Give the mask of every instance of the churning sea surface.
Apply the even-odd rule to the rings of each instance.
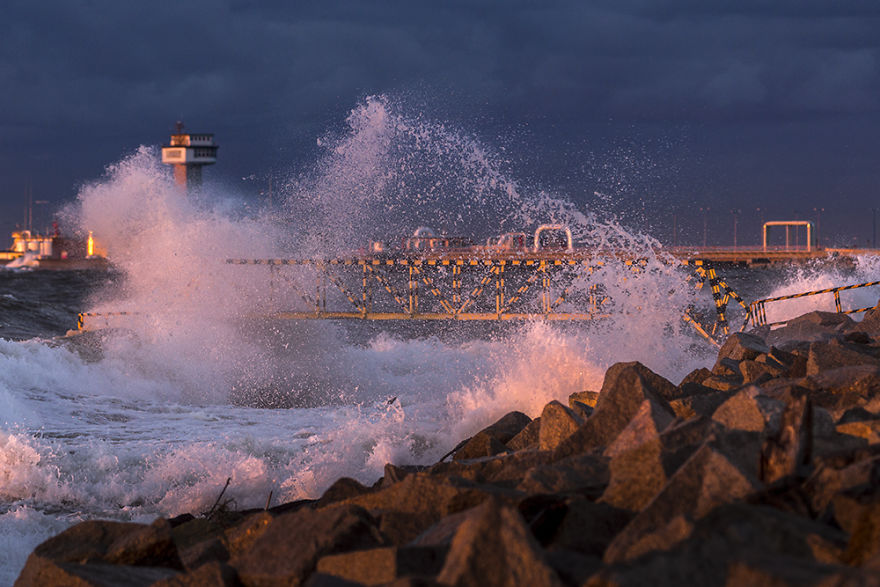
[[[113,272],[0,271],[0,584],[11,584],[36,544],[80,521],[97,518],[139,522],[211,509],[229,479],[224,497],[230,507],[251,508],[319,495],[338,477],[348,476],[370,485],[382,475],[385,463],[430,465],[463,439],[513,409],[536,417],[547,402],[586,389],[600,389],[605,370],[615,362],[637,360],[676,383],[694,368],[711,366],[717,351],[680,318],[685,311],[710,316],[714,307],[708,287],[697,291],[692,273],[657,259],[655,239],[511,179],[492,152],[468,135],[431,122],[384,97],[370,97],[351,111],[344,130],[319,139],[325,153],[307,173],[298,173],[278,190],[284,201],[272,208],[251,209],[221,189],[183,199],[152,148],[144,148],[108,167],[105,177],[85,186],[64,214],[66,225],[94,231],[116,268]],[[545,222],[566,223],[579,245],[627,250],[649,261],[641,273],[610,262],[580,288],[599,283],[614,302],[612,317],[591,323],[553,324],[540,321],[499,326],[468,323],[400,326],[337,321],[282,321],[260,318],[288,302],[272,292],[266,267],[227,265],[224,258],[317,257],[353,252],[373,239],[391,241],[421,225],[477,238],[514,230],[531,230]],[[875,280],[880,268],[872,257],[845,264],[720,271],[727,283],[747,300]],[[131,312],[122,327],[68,336],[82,312]],[[771,321],[834,306],[831,299],[803,298],[770,309]],[[846,307],[874,306],[879,292],[869,288],[846,293]],[[731,303],[731,321],[737,329],[744,315]]]

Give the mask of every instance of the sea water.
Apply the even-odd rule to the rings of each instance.
[[[370,485],[382,475],[384,464],[432,464],[461,440],[512,409],[537,417],[545,403],[585,389],[600,389],[605,369],[615,362],[637,360],[676,383],[692,369],[712,365],[715,350],[680,319],[686,309],[713,311],[709,292],[696,290],[693,276],[656,256],[657,241],[563,198],[516,182],[499,157],[467,134],[410,114],[385,97],[372,97],[352,111],[344,131],[320,138],[323,154],[308,173],[294,176],[282,187],[282,205],[244,213],[233,196],[218,192],[183,198],[149,147],[109,167],[105,177],[83,188],[66,216],[84,230],[93,230],[118,269],[109,274],[0,272],[0,544],[0,584],[11,584],[34,546],[78,521],[99,518],[150,523],[155,517],[207,512],[222,494],[229,507],[251,508],[319,495],[338,477],[349,476]],[[422,225],[479,238],[553,222],[570,226],[579,245],[625,250],[648,261],[643,272],[612,263],[592,276],[614,301],[615,315],[598,323],[558,325],[537,322],[499,327],[472,325],[407,327],[333,322],[282,322],[254,318],[277,308],[264,273],[222,263],[225,258],[313,257],[349,254],[373,240],[393,241]],[[724,276],[747,300],[875,279],[876,265],[861,258],[850,268],[743,270]],[[79,311],[135,313],[125,329],[64,338]],[[814,309],[833,309],[829,300],[800,299],[770,317],[780,319]],[[851,308],[875,304],[876,291],[852,292]]]

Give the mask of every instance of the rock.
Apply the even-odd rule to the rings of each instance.
[[[354,506],[337,506],[318,510],[304,509],[275,518],[249,549],[229,561],[245,585],[282,584],[300,584],[312,573],[319,557],[357,549],[373,548],[384,544],[374,519],[362,508]]]
[[[762,448],[760,478],[766,483],[773,483],[785,477],[795,476],[801,478],[806,477],[809,472],[812,455],[813,440],[812,407],[808,394],[802,392],[788,396],[779,424],[765,440]]]
[[[675,418],[675,414],[666,407],[648,399],[643,402],[634,416],[613,442],[605,449],[604,455],[610,457],[635,448],[646,442],[659,438],[660,433],[670,426]]]
[[[836,425],[836,430],[838,433],[864,439],[869,444],[875,444],[880,443],[880,420],[875,419],[866,421],[855,421]]]
[[[610,463],[610,481],[599,501],[632,512],[640,512],[668,482],[668,476],[663,464],[662,445],[658,437],[653,440],[615,454]]]
[[[30,557],[15,583],[15,587],[41,587],[50,585],[78,587],[122,585],[136,587],[146,587],[178,575],[178,571],[167,568],[99,563],[81,564],[43,559],[38,562]]]
[[[740,430],[758,432],[762,432],[771,419],[774,413],[781,413],[782,406],[779,402],[761,395],[761,388],[754,386],[749,386],[732,395],[723,402],[712,414],[712,420],[731,430]]]
[[[319,500],[315,503],[313,507],[318,508],[322,508],[338,502],[374,491],[373,489],[362,484],[353,478],[343,477],[336,480],[324,493]]]
[[[677,418],[686,419],[693,418],[699,416],[711,416],[724,401],[726,401],[732,394],[728,392],[721,392],[711,389],[711,393],[692,395],[676,399],[670,402],[670,406]]]
[[[755,360],[759,355],[770,353],[771,349],[766,343],[763,338],[751,333],[741,332],[736,332],[728,336],[718,353],[718,360],[725,358],[732,359],[736,361],[749,360]]]
[[[405,546],[403,547],[381,547],[325,556],[318,560],[317,572],[368,585],[380,585],[408,575],[431,576],[436,575],[442,569],[447,548],[432,546]]]
[[[880,367],[880,361],[875,353],[867,352],[864,346],[851,343],[846,343],[836,339],[827,342],[815,342],[810,345],[806,369],[806,376],[815,375],[827,370],[859,365],[868,365]]]
[[[685,376],[679,385],[680,388],[690,384],[702,384],[703,381],[712,375],[711,370],[704,368],[700,368],[691,372]]]
[[[653,550],[669,548],[689,535],[693,521],[704,516],[719,505],[740,499],[756,491],[761,486],[755,475],[740,463],[745,460],[742,449],[730,445],[743,445],[743,440],[709,439],[676,471],[658,494],[624,529],[609,546],[604,555],[605,562],[610,563],[631,560]],[[753,453],[756,462],[759,445],[755,439]]]
[[[742,376],[738,372],[738,367],[736,372],[729,376],[724,376],[714,375],[703,381],[702,385],[712,390],[724,392],[735,390],[743,386]]]
[[[492,500],[478,507],[478,515],[467,519],[458,529],[453,539],[444,565],[437,578],[438,582],[448,585],[502,585],[559,586],[561,582],[552,568],[548,565],[540,548],[535,542],[529,530],[517,512]]]
[[[570,394],[568,399],[570,408],[574,409],[574,403],[580,403],[590,407],[591,408],[595,408],[599,397],[599,392],[593,391],[586,391],[577,392]]]
[[[34,577],[40,576],[40,567],[55,567],[54,563],[105,563],[115,565],[158,567],[180,570],[183,566],[174,543],[170,523],[160,518],[150,525],[105,521],[90,521],[82,522],[43,542],[31,553],[22,572]]]
[[[863,318],[860,322],[851,324],[847,331],[849,332],[860,331],[874,337],[880,336],[880,301],[878,305],[872,308],[865,313]]]
[[[842,498],[834,501],[835,511],[847,509],[851,522],[844,521],[847,526],[851,527],[849,543],[842,559],[848,564],[855,565],[862,565],[880,554],[880,493],[873,487],[873,492],[865,496],[859,496],[851,500],[849,509],[843,507]],[[837,519],[842,520],[843,516],[837,513]]]
[[[481,431],[494,438],[503,444],[507,443],[523,430],[533,420],[523,413],[518,411],[514,411],[507,414],[488,427]]]
[[[506,444],[509,449],[513,451],[517,451],[538,446],[540,431],[540,416],[531,422]]]
[[[742,585],[762,584],[777,585],[814,584],[824,577],[851,573],[837,563],[846,538],[843,533],[823,524],[767,507],[742,504],[726,504],[715,509],[693,524],[686,539],[673,547],[670,552],[648,554],[625,564],[615,564],[604,568],[588,581],[586,585],[628,584],[677,585],[689,584],[704,585]]]
[[[854,408],[862,408],[872,413],[880,413],[880,368],[870,365],[859,365],[826,370],[820,373],[813,375],[802,381],[802,385],[810,389],[813,403],[828,410],[834,419],[839,419],[847,411]]]
[[[639,410],[644,400],[650,399],[673,414],[672,410],[665,398],[674,396],[676,389],[669,381],[654,373],[638,362],[616,364],[608,369],[594,414],[570,436],[561,442],[554,452],[553,459],[557,460],[576,454],[580,454],[609,445],[629,423]]]
[[[842,492],[865,485],[880,485],[880,454],[859,454],[863,451],[848,451],[842,454],[834,456],[820,456],[815,458],[816,470],[804,484],[804,489],[809,497],[812,510],[826,517],[827,510],[835,496]]]
[[[377,514],[377,520],[379,531],[389,544],[400,546],[407,544],[414,540],[435,522],[435,516],[431,514],[419,513],[407,513],[392,511],[385,511]]]
[[[788,321],[784,327],[771,331],[767,338],[767,342],[774,345],[779,345],[785,342],[794,341],[804,341],[811,342],[828,340],[851,329],[856,323],[847,315],[830,312],[814,311]]]
[[[381,487],[387,487],[402,480],[410,474],[420,472],[427,470],[426,466],[412,465],[399,466],[389,463],[385,464]]]
[[[516,488],[528,494],[558,494],[575,493],[599,496],[603,492],[609,481],[609,460],[605,457],[587,454],[570,457],[551,464],[535,466],[529,470],[521,481]]]
[[[508,447],[493,436],[485,431],[481,431],[472,437],[460,448],[454,453],[453,460],[467,460],[496,455],[507,451]]]
[[[572,585],[582,585],[595,573],[602,568],[602,560],[595,556],[584,555],[580,553],[560,548],[554,548],[545,552],[545,556],[548,562],[565,584]]]
[[[234,569],[221,561],[211,561],[185,573],[166,578],[153,583],[150,587],[200,587],[204,586],[231,587],[237,587],[240,583]],[[125,581],[126,585],[131,584]]]
[[[574,497],[566,500],[564,512],[560,522],[545,546],[554,549],[564,549],[601,558],[608,545],[633,517],[631,513],[606,503],[596,503],[581,497]]]
[[[436,520],[446,515],[474,507],[492,496],[512,503],[522,497],[521,493],[489,485],[485,485],[454,477],[447,478],[426,473],[416,473],[407,477],[402,481],[382,490],[350,499],[346,502],[372,510],[426,514]]]
[[[787,371],[783,368],[777,368],[775,365],[771,366],[766,363],[753,360],[744,360],[739,363],[738,368],[744,384],[759,384],[774,378],[784,375]]]
[[[231,558],[248,550],[261,535],[266,531],[268,527],[273,521],[275,517],[267,512],[261,512],[247,517],[239,523],[225,531],[225,543]]]
[[[546,404],[541,415],[541,424],[539,436],[539,449],[544,450],[553,450],[564,440],[572,434],[583,424],[584,420],[571,409],[554,400]]]

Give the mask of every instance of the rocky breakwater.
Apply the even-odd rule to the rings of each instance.
[[[729,336],[713,368],[694,371],[677,386],[638,363],[617,363],[607,371],[601,391],[573,394],[566,405],[554,400],[535,419],[514,411],[458,446],[449,461],[422,467],[386,466],[384,476],[369,488],[351,479],[339,479],[320,499],[295,502],[264,510],[160,519],[151,525],[98,521],[83,522],[39,545],[28,560],[16,585],[435,585],[818,585],[880,585],[880,308],[874,308],[860,324],[838,314],[809,313],[777,331]]]

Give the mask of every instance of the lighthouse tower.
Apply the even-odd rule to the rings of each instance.
[[[176,133],[170,136],[170,145],[162,146],[162,163],[174,165],[174,175],[176,183],[189,192],[196,190],[201,186],[202,166],[215,164],[218,147],[214,142],[213,134],[192,134],[183,132],[184,124],[179,120],[176,124]]]

